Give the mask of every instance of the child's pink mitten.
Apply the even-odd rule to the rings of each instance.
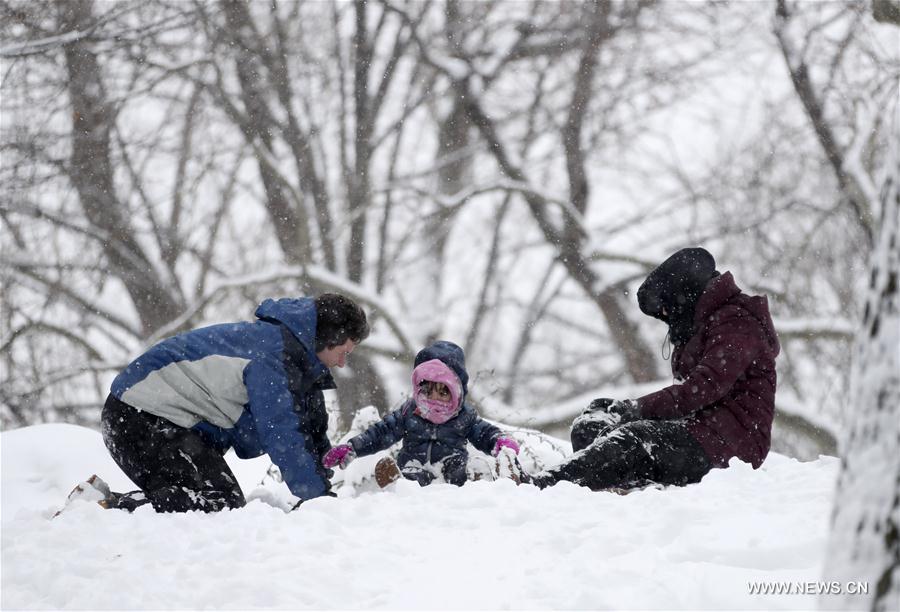
[[[330,449],[323,457],[323,466],[330,469],[337,465],[344,469],[357,455],[350,444],[341,444]]]
[[[518,444],[515,440],[510,437],[502,436],[497,439],[493,452],[494,456],[498,455],[501,449],[505,447],[511,449],[515,454],[519,453],[520,448]]]

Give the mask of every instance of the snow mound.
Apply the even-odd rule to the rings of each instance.
[[[805,464],[773,454],[759,471],[737,461],[727,470],[715,470],[699,484],[680,489],[647,489],[624,496],[594,492],[565,483],[544,492],[506,480],[472,482],[461,488],[441,484],[423,488],[403,480],[377,493],[342,490],[340,498],[311,500],[291,514],[283,511],[290,496],[283,484],[264,483],[268,460],[230,461],[250,501],[245,509],[217,514],[158,515],[146,507],[131,515],[83,502],[51,520],[72,487],[95,471],[120,491],[130,484],[108,456],[97,432],[69,425],[44,425],[2,433],[2,609],[547,609],[791,609],[816,607],[813,595],[751,595],[751,583],[819,581],[838,460],[827,457]]]

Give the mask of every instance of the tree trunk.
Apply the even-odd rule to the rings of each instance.
[[[348,192],[348,203],[351,231],[347,254],[347,277],[353,282],[363,284],[365,257],[365,240],[367,225],[367,210],[371,203],[369,174],[371,161],[373,120],[371,99],[368,84],[373,56],[373,42],[370,38],[367,24],[368,6],[364,0],[357,0],[355,4],[354,65],[354,81],[355,129],[353,141],[354,151],[354,165]],[[352,375],[341,378],[338,384],[338,398],[340,417],[339,431],[346,431],[358,409],[373,404],[382,414],[387,408],[387,397],[381,379],[370,357],[362,351],[352,356],[350,368]]]
[[[301,206],[293,205],[286,192],[285,181],[271,163],[274,158],[273,134],[278,132],[277,123],[269,107],[267,98],[270,93],[263,78],[264,71],[256,46],[264,43],[250,36],[255,31],[249,10],[244,0],[228,0],[224,5],[224,11],[230,35],[236,47],[235,60],[244,112],[239,119],[243,133],[248,141],[257,145],[257,161],[266,196],[266,207],[277,238],[287,262],[291,264],[304,264],[311,260],[309,221]]]
[[[115,118],[115,109],[107,99],[99,64],[89,38],[81,38],[64,46],[69,92],[73,123],[70,178],[77,191],[87,221],[106,236],[103,249],[113,274],[123,282],[138,314],[144,336],[175,318],[183,309],[175,285],[165,282],[138,242],[128,218],[128,212],[116,195],[110,152],[110,134]],[[87,31],[94,25],[93,0],[58,0],[57,5],[61,32]]]
[[[868,583],[868,593],[823,597],[823,607],[842,609],[900,610],[900,289],[900,150],[900,105],[895,109],[893,146],[888,175],[882,193],[882,214],[879,239],[870,261],[869,289],[861,327],[857,337],[851,376],[851,399],[855,413],[845,448],[835,500],[832,531],[827,557],[825,580]]]
[[[365,242],[367,223],[367,209],[370,204],[370,187],[369,176],[371,152],[372,118],[370,114],[371,101],[368,86],[368,82],[373,55],[372,42],[369,38],[367,23],[368,14],[366,0],[357,0],[355,4],[356,28],[354,38],[354,93],[355,115],[354,154],[354,172],[350,178],[349,199],[349,208],[351,229],[347,260],[347,271],[350,281],[361,282],[363,274],[365,255]]]

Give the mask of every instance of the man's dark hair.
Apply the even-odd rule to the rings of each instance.
[[[315,298],[315,305],[317,314],[315,351],[319,353],[323,350],[344,344],[348,339],[358,344],[368,337],[370,332],[365,313],[359,305],[344,295],[333,293],[325,293]]]

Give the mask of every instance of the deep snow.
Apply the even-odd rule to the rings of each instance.
[[[461,489],[443,484],[422,488],[404,480],[383,491],[361,493],[344,488],[339,498],[313,500],[290,514],[281,510],[291,499],[284,485],[270,481],[262,487],[268,460],[229,460],[251,501],[245,509],[217,514],[157,515],[148,506],[131,515],[81,501],[51,520],[72,487],[95,471],[119,491],[130,485],[108,456],[97,432],[70,425],[42,425],[2,433],[2,609],[307,609],[311,608],[468,609],[602,608],[655,609],[795,609],[816,607],[814,595],[751,595],[749,584],[754,581],[804,582],[820,580],[837,462],[833,457],[805,463],[772,454],[759,471],[739,462],[727,470],[715,470],[698,485],[664,490],[647,489],[629,494],[597,493],[567,483],[544,491],[507,480],[471,482]]]

